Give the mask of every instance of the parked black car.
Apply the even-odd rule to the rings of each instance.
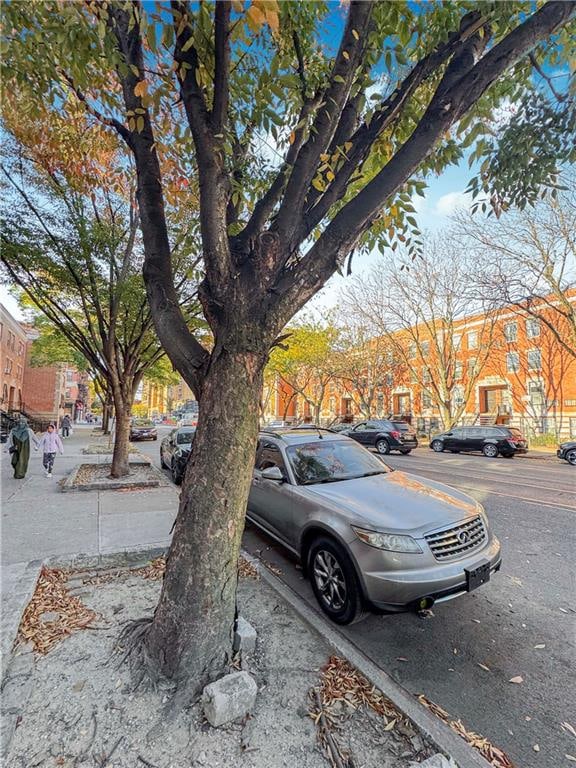
[[[187,461],[190,454],[192,443],[196,429],[195,427],[185,426],[173,430],[162,440],[160,448],[160,460],[162,468],[166,468],[171,470],[172,478],[175,484],[180,485],[183,479]]]
[[[137,419],[132,421],[130,429],[130,435],[129,437],[130,441],[147,440],[157,440],[158,437],[156,428],[153,422],[146,420]]]
[[[398,451],[406,456],[419,445],[413,428],[407,422],[379,419],[361,422],[343,433],[367,447],[373,447],[381,454],[388,454],[392,451]]]
[[[502,426],[468,426],[466,427],[455,427],[451,430],[433,437],[430,443],[430,448],[436,452],[447,450],[456,453],[463,451],[480,451],[487,457],[494,458],[500,455],[504,457],[511,457],[518,453],[528,453],[528,441],[517,428]]]
[[[557,450],[557,457],[566,461],[573,466],[576,466],[576,441],[570,441],[560,444]]]

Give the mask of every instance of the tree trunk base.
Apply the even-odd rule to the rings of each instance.
[[[113,654],[116,659],[116,667],[128,664],[133,683],[133,692],[142,686],[157,691],[161,688],[172,692],[173,696],[170,709],[175,713],[195,702],[201,694],[205,686],[229,671],[229,659],[220,664],[213,663],[199,675],[196,669],[193,678],[186,677],[179,680],[167,678],[162,672],[158,660],[148,650],[147,640],[154,617],[145,617],[128,622],[119,635]]]

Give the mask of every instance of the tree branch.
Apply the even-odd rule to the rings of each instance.
[[[211,124],[216,134],[223,132],[228,112],[229,88],[230,51],[229,40],[229,28],[231,9],[231,2],[227,0],[220,0],[216,3],[214,24],[215,28],[215,56],[214,79],[214,90],[213,105],[211,115]]]

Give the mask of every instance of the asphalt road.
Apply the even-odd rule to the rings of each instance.
[[[409,691],[424,694],[462,722],[467,729],[483,735],[506,752],[518,768],[557,768],[574,764],[566,755],[576,756],[576,738],[560,725],[566,721],[576,728],[576,677],[574,672],[576,624],[576,582],[574,569],[576,497],[576,470],[555,460],[487,459],[480,455],[434,454],[427,449],[419,449],[409,456],[392,455],[386,458],[388,465],[459,487],[483,503],[503,549],[503,569],[486,586],[469,595],[433,607],[433,615],[425,619],[413,614],[373,616],[341,632]],[[290,557],[268,537],[249,524],[244,535],[245,548],[267,561],[288,585],[317,607],[311,589]],[[157,464],[159,443],[141,445]],[[521,676],[523,683],[509,683],[511,678]]]

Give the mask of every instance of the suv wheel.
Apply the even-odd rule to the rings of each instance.
[[[493,444],[489,443],[489,444],[484,445],[482,450],[484,455],[489,458],[493,458],[497,457],[499,452],[497,446]]]
[[[576,449],[572,449],[567,452],[566,457],[567,462],[573,466],[576,466]]]
[[[386,455],[390,453],[390,446],[387,440],[383,439],[378,439],[375,444],[375,447],[378,453],[382,455]]]
[[[167,467],[167,466],[163,458],[162,451],[160,451],[160,464],[162,469],[166,469]]]
[[[357,578],[354,567],[349,557],[338,543],[327,537],[323,537],[314,541],[310,550],[309,559],[309,570],[313,591],[322,610],[336,623],[344,625],[360,620],[364,616],[362,601]]]
[[[434,440],[431,445],[433,451],[438,452],[443,452],[444,448],[443,442],[439,440]]]
[[[181,485],[183,479],[182,475],[177,471],[177,469],[173,466],[172,465],[171,472],[172,479],[175,485]]]

